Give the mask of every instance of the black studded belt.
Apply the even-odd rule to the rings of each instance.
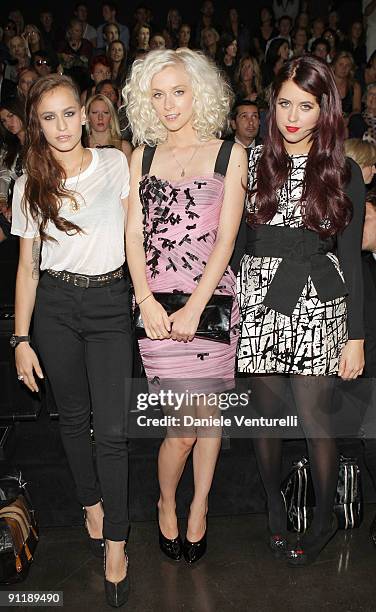
[[[78,274],[67,271],[58,271],[51,269],[47,269],[46,272],[51,276],[67,283],[73,284],[75,286],[83,288],[88,288],[101,287],[112,284],[114,282],[124,277],[124,269],[121,267],[113,271],[99,275],[86,275]]]

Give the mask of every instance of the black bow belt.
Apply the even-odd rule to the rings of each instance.
[[[334,250],[336,242],[334,238],[321,239],[317,233],[305,228],[282,227],[270,225],[260,225],[255,227],[247,226],[247,241],[246,254],[257,257],[269,257],[282,258],[262,304],[287,316],[291,315],[298,301],[309,276],[311,278],[321,302],[329,301],[348,294],[346,286],[332,261],[325,254]]]

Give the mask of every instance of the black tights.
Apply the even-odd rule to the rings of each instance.
[[[283,376],[275,375],[252,377],[251,382],[253,405],[259,414],[267,418],[275,418],[296,412],[288,409],[288,398],[291,394],[295,405],[299,423],[305,435],[316,501],[316,507],[312,527],[314,533],[327,530],[330,525],[338,477],[339,460],[337,447],[335,438],[331,437],[331,416],[333,392],[336,381],[335,377],[313,377],[297,375]],[[282,454],[282,438],[259,437],[254,440],[255,453],[262,480],[266,491],[269,516],[269,526],[271,533],[280,533],[286,530],[286,515],[280,490],[282,476],[281,472]]]

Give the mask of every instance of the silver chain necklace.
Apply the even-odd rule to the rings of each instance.
[[[180,176],[183,177],[185,176],[185,171],[186,169],[192,161],[194,157],[197,152],[199,147],[196,147],[192,155],[183,168],[183,166],[179,161],[174,153],[172,149],[171,148],[171,152],[175,160],[182,170]]]

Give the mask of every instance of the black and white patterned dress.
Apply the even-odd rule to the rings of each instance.
[[[355,317],[352,334],[348,333],[348,310],[349,302],[354,311],[352,296],[359,289],[352,285],[349,289],[350,297],[342,297],[321,303],[310,276],[307,281],[291,316],[287,316],[265,306],[263,302],[267,292],[281,259],[273,257],[256,257],[245,254],[242,259],[237,281],[238,294],[241,316],[241,329],[238,353],[238,371],[248,373],[269,373],[317,375],[337,374],[341,350],[349,337],[363,337],[362,332],[361,315]],[[291,155],[292,169],[288,180],[279,191],[278,197],[279,203],[277,212],[268,225],[299,227],[303,226],[299,203],[302,192],[307,155]],[[262,151],[262,145],[252,150],[249,162],[249,189],[255,188],[257,163]],[[342,264],[334,253],[326,253],[327,257],[331,258],[339,274],[343,277],[343,270],[351,265],[347,261]],[[361,241],[361,228],[356,214],[356,242],[358,246],[360,262],[359,231]],[[349,236],[346,240],[354,242],[354,236],[347,229]],[[345,244],[345,251],[349,246]]]

